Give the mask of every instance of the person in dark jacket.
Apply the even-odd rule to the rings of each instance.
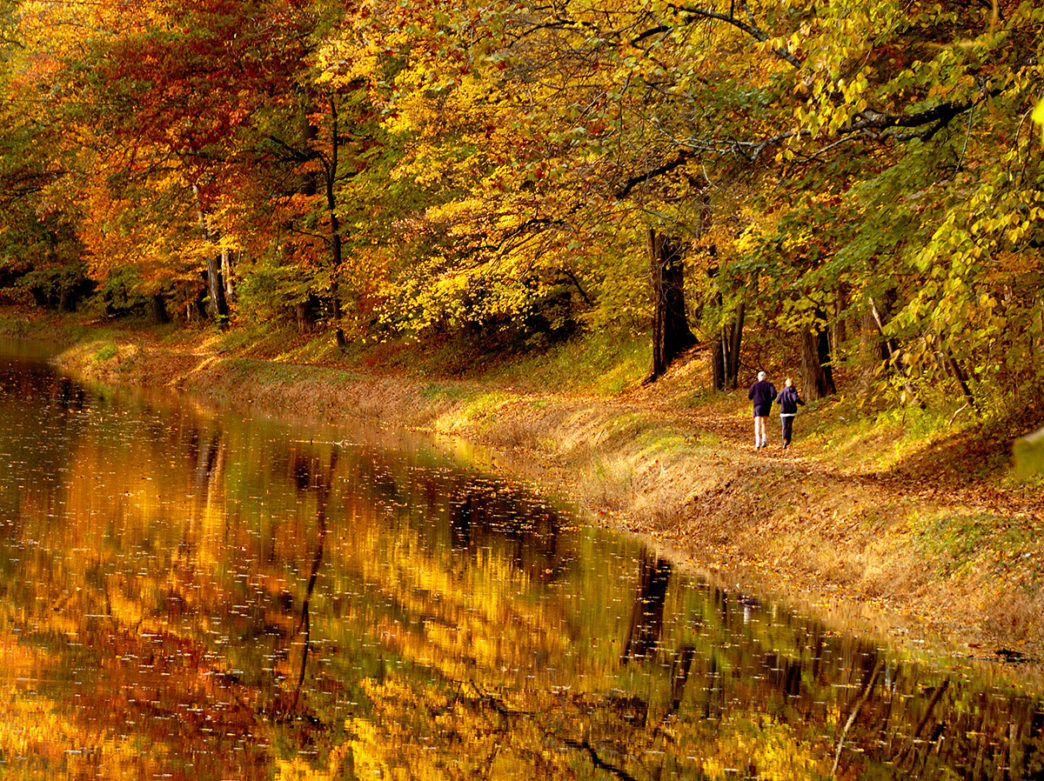
[[[749,389],[748,397],[753,403],[754,428],[755,436],[755,450],[760,449],[767,446],[767,419],[770,413],[772,403],[778,394],[774,385],[766,379],[767,375],[764,371],[758,371],[757,380]]]
[[[804,406],[804,401],[800,399],[798,392],[793,386],[791,379],[787,378],[785,382],[785,387],[780,391],[776,400],[780,405],[780,412],[782,427],[782,444],[783,450],[787,449],[791,442],[794,418],[797,413],[798,404]]]

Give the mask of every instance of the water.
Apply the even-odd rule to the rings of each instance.
[[[264,778],[1040,778],[1044,772],[1041,699],[995,682],[989,665],[921,664],[891,656],[873,643],[743,593],[684,576],[631,539],[586,527],[554,502],[455,462],[426,440],[363,431],[310,429],[197,411],[188,401],[133,399],[81,387],[30,356],[9,354],[0,367],[0,777]]]

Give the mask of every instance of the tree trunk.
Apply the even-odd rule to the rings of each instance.
[[[832,321],[830,328],[830,350],[832,355],[836,355],[848,337],[849,325],[846,321],[844,314],[848,307],[849,292],[846,285],[842,285],[835,300]]]
[[[197,288],[197,293],[195,299],[190,306],[188,319],[192,319],[193,315],[201,320],[206,319],[207,315],[206,297],[207,295],[207,280],[206,273],[204,270],[200,275],[201,284]]]
[[[978,404],[969,384],[969,378],[952,352],[947,345],[944,350],[947,365],[953,377],[958,384],[967,403],[977,412],[979,411]]]
[[[211,251],[207,258],[204,276],[209,299],[206,311],[208,316],[212,318],[220,328],[224,328],[227,324],[229,314],[221,270],[221,264],[224,251],[218,247],[218,241],[208,221],[199,193],[198,187],[193,183],[192,188],[196,202],[198,222],[201,233],[204,239],[210,246]]]
[[[821,368],[823,373],[824,383],[823,387],[824,395],[832,395],[837,393],[836,384],[833,377],[832,366],[833,362],[830,335],[829,329],[825,328],[819,332],[817,344],[818,359],[818,363]]]
[[[802,361],[801,378],[801,387],[806,400],[817,400],[836,393],[836,388],[832,374],[829,333],[828,329],[819,325],[821,312],[817,312],[817,324],[814,330],[804,331],[801,335],[801,357]]]
[[[341,322],[341,310],[336,278],[340,274],[342,262],[342,239],[339,219],[337,213],[336,193],[334,188],[338,171],[340,142],[337,105],[331,96],[330,101],[331,135],[331,153],[326,168],[326,198],[330,224],[330,239],[333,268],[333,281],[331,285],[331,305],[335,331],[336,346],[344,348],[346,341]]]
[[[221,252],[221,271],[224,282],[226,303],[231,302],[234,295],[234,291],[232,279],[232,254],[227,248],[223,248]]]
[[[152,295],[151,300],[154,319],[158,324],[165,324],[170,322],[170,317],[167,311],[164,299],[162,295],[157,293]]]
[[[724,337],[724,328],[712,346],[711,364],[712,370],[712,378],[713,388],[720,391],[726,389],[727,364],[728,352]]]
[[[926,406],[917,393],[911,382],[906,368],[898,351],[898,347],[893,340],[886,337],[884,331],[884,322],[872,296],[869,301],[874,322],[880,335],[882,348],[886,361],[900,377],[908,398],[916,402],[922,409]]]
[[[712,381],[714,389],[721,391],[735,389],[738,384],[740,357],[743,330],[745,322],[745,301],[741,298],[731,319],[723,318],[718,335],[712,348]],[[725,309],[725,299],[719,284],[717,295],[718,310],[723,313]],[[715,279],[718,275],[719,271],[717,266],[711,266],[707,271],[708,279]]]
[[[341,323],[342,315],[337,283],[334,281],[331,285],[331,312],[333,320],[335,324],[335,341],[338,347],[343,348],[346,344],[346,340],[343,328]]]
[[[314,304],[313,299],[309,298],[308,300],[295,304],[295,316],[298,333],[303,335],[311,331],[315,319]]]
[[[207,259],[206,273],[209,297],[208,314],[221,328],[226,327],[229,314],[225,294],[225,290],[221,272],[221,255],[210,255]]]
[[[745,305],[741,303],[733,320],[724,324],[712,350],[712,380],[715,390],[733,390],[738,386],[739,360],[744,322],[744,313]]]
[[[712,380],[714,389],[722,391],[736,389],[738,381],[742,336],[745,320],[745,302],[740,301],[733,318],[724,322],[712,348]],[[719,307],[724,307],[723,298],[719,293],[718,298]]]
[[[890,361],[897,348],[895,342],[884,335],[884,323],[890,319],[896,296],[894,290],[887,290],[880,298],[880,300],[876,300],[871,296],[869,300],[871,309],[871,318],[876,328],[879,342],[879,350],[882,361]]]
[[[738,384],[740,350],[745,317],[745,301],[740,301],[733,321],[731,325],[728,343],[729,349],[725,381],[727,389],[735,389]]]
[[[649,381],[654,380],[663,374],[671,363],[682,351],[695,344],[697,340],[688,325],[685,308],[684,287],[684,270],[681,261],[681,248],[675,241],[650,229],[648,233],[648,244],[653,303],[653,366]]]

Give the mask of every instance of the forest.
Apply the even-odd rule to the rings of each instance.
[[[0,591],[0,766],[23,775],[330,778],[383,775],[662,778],[1040,777],[1044,759],[1040,666],[1044,655],[1044,432],[1014,440],[1044,423],[1044,2],[1020,0],[0,0],[0,334],[84,338],[57,356],[0,355]],[[805,401],[796,448],[750,452],[746,387],[759,368],[794,374]],[[457,371],[470,360],[504,374]]]
[[[925,404],[935,398],[986,417],[1015,417],[1038,402],[1044,375],[1039,359],[1044,336],[1041,117],[1044,6],[1024,0],[775,0],[351,0],[110,0],[1,0],[0,5],[0,296],[9,303],[232,327],[239,324],[315,334],[338,346],[367,340],[473,338],[494,349],[537,346],[599,330],[649,334],[653,380],[693,344],[709,350],[708,379],[717,389],[735,388],[752,366],[783,350],[800,357],[802,386],[812,400],[836,392],[839,376],[862,378],[897,402]]]

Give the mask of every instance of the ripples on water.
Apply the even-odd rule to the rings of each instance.
[[[901,778],[1039,778],[1044,771],[1041,701],[972,677],[973,668],[943,669],[897,660],[871,643],[746,595],[683,576],[632,540],[582,526],[568,512],[516,485],[471,471],[415,437],[390,445],[365,432],[306,430],[265,421],[202,415],[181,402],[149,403],[84,389],[31,358],[10,357],[0,365],[0,616],[0,772],[30,777],[323,778]]]

